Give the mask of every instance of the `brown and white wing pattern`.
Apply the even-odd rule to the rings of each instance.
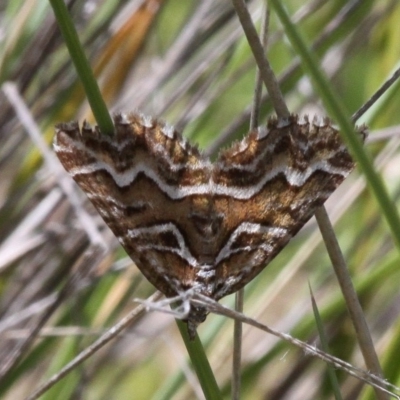
[[[208,192],[211,163],[200,155],[199,151],[187,143],[170,126],[161,124],[154,120],[137,114],[115,117],[115,132],[113,137],[102,135],[98,129],[86,125],[80,130],[77,124],[64,124],[57,127],[54,147],[57,155],[64,167],[87,195],[127,252],[148,280],[167,296],[173,296],[193,286],[199,267],[199,254],[193,254],[191,248],[188,244],[189,239],[199,240],[196,233],[191,237],[193,229],[188,222],[188,217],[193,211],[193,194]]]
[[[215,164],[187,142],[171,127],[137,114],[115,116],[115,131],[112,138],[85,124],[81,130],[76,123],[59,125],[56,130],[54,148],[62,164],[87,195],[127,252],[148,280],[168,297],[190,288],[217,300],[241,288],[258,274],[298,231],[353,169],[354,164],[342,142],[338,131],[326,120],[309,122],[307,118],[292,116],[286,120],[270,120],[267,126],[250,133],[246,138],[221,153]],[[205,309],[193,307],[188,317],[189,329],[192,336],[196,325],[204,320],[207,313]]]
[[[219,198],[217,210],[228,210],[229,216],[226,220],[226,230],[228,234],[216,258],[216,278],[214,298],[218,299],[240,289],[256,276],[280,251],[311,217],[314,213],[317,207],[321,206],[353,169],[354,164],[338,132],[327,119],[316,119],[309,121],[307,117],[292,116],[286,120],[271,119],[266,127],[261,127],[248,135],[240,142],[221,153],[215,165],[213,179],[221,194],[225,191],[227,196]],[[367,130],[363,128],[359,132],[363,140]]]

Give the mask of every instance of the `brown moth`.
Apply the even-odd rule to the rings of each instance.
[[[266,266],[301,228],[354,168],[354,164],[338,132],[327,119],[323,119],[292,116],[287,119],[270,119],[267,125],[251,132],[240,142],[221,152],[213,163],[170,126],[139,114],[120,115],[114,117],[115,131],[112,137],[102,134],[97,127],[91,127],[86,122],[80,130],[78,123],[57,125],[54,149],[64,167],[87,195],[102,217],[146,278],[166,296],[171,297],[191,288],[204,295],[217,300],[242,288]],[[189,334],[193,338],[198,324],[205,320],[208,310],[199,306],[192,306],[187,319]],[[366,127],[357,129],[363,140],[366,135]]]

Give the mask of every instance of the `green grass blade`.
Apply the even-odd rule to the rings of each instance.
[[[284,27],[287,35],[292,45],[301,58],[303,66],[312,79],[315,88],[320,95],[323,102],[330,113],[334,117],[340,128],[341,133],[354,158],[365,175],[369,188],[374,195],[391,230],[393,238],[400,251],[400,219],[396,207],[390,198],[384,183],[379,174],[376,173],[371,158],[366,152],[359,137],[354,131],[353,125],[339,97],[319,67],[319,62],[309,50],[306,44],[287,14],[285,9],[280,1],[276,0],[269,0]]]
[[[215,400],[222,399],[222,395],[219,389],[200,340],[199,339],[197,333],[195,340],[190,340],[187,330],[186,324],[179,320],[176,320],[179,329],[187,350],[192,362],[204,394],[207,400]]]
[[[83,86],[92,111],[98,125],[102,133],[109,135],[113,133],[114,129],[113,122],[109,113],[106,105],[102,98],[100,90],[95,79],[90,66],[80,42],[76,31],[63,0],[49,0],[54,12],[59,27],[62,33],[70,55]]]

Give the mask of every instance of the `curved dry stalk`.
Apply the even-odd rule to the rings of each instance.
[[[366,364],[371,371],[378,376],[382,376],[382,371],[364,315],[356,293],[352,284],[351,279],[345,261],[335,237],[334,231],[324,207],[321,207],[316,213],[316,217],[330,257],[341,286],[357,335],[359,345],[362,351]],[[266,86],[274,108],[278,116],[286,118],[289,114],[277,81],[273,72],[267,60],[264,55],[263,47],[259,39],[246,6],[242,0],[232,0],[233,4],[235,8],[258,66],[261,76]],[[388,398],[378,390],[376,394],[378,398],[384,399]]]
[[[141,304],[132,310],[116,324],[112,327],[93,343],[87,347],[71,361],[38,388],[33,391],[25,400],[33,400],[37,399],[46,392],[53,386],[76,368],[92,355],[98,351],[117,336],[145,313],[147,306],[146,304]],[[160,292],[156,292],[146,301],[157,301],[161,296]]]

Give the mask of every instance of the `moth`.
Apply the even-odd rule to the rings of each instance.
[[[311,217],[354,168],[354,163],[338,132],[326,118],[310,119],[293,115],[286,119],[271,118],[266,125],[251,132],[241,141],[222,151],[214,162],[189,143],[171,126],[137,113],[119,114],[114,117],[115,133],[110,137],[85,122],[81,129],[77,123],[61,124],[56,127],[54,149],[61,163],[86,194],[126,251],[146,278],[167,297],[175,296],[190,288],[217,301],[242,288],[264,269]],[[205,320],[208,311],[203,307],[192,305],[187,320],[189,335],[194,338],[197,325]],[[366,135],[366,127],[356,129],[363,140]]]

